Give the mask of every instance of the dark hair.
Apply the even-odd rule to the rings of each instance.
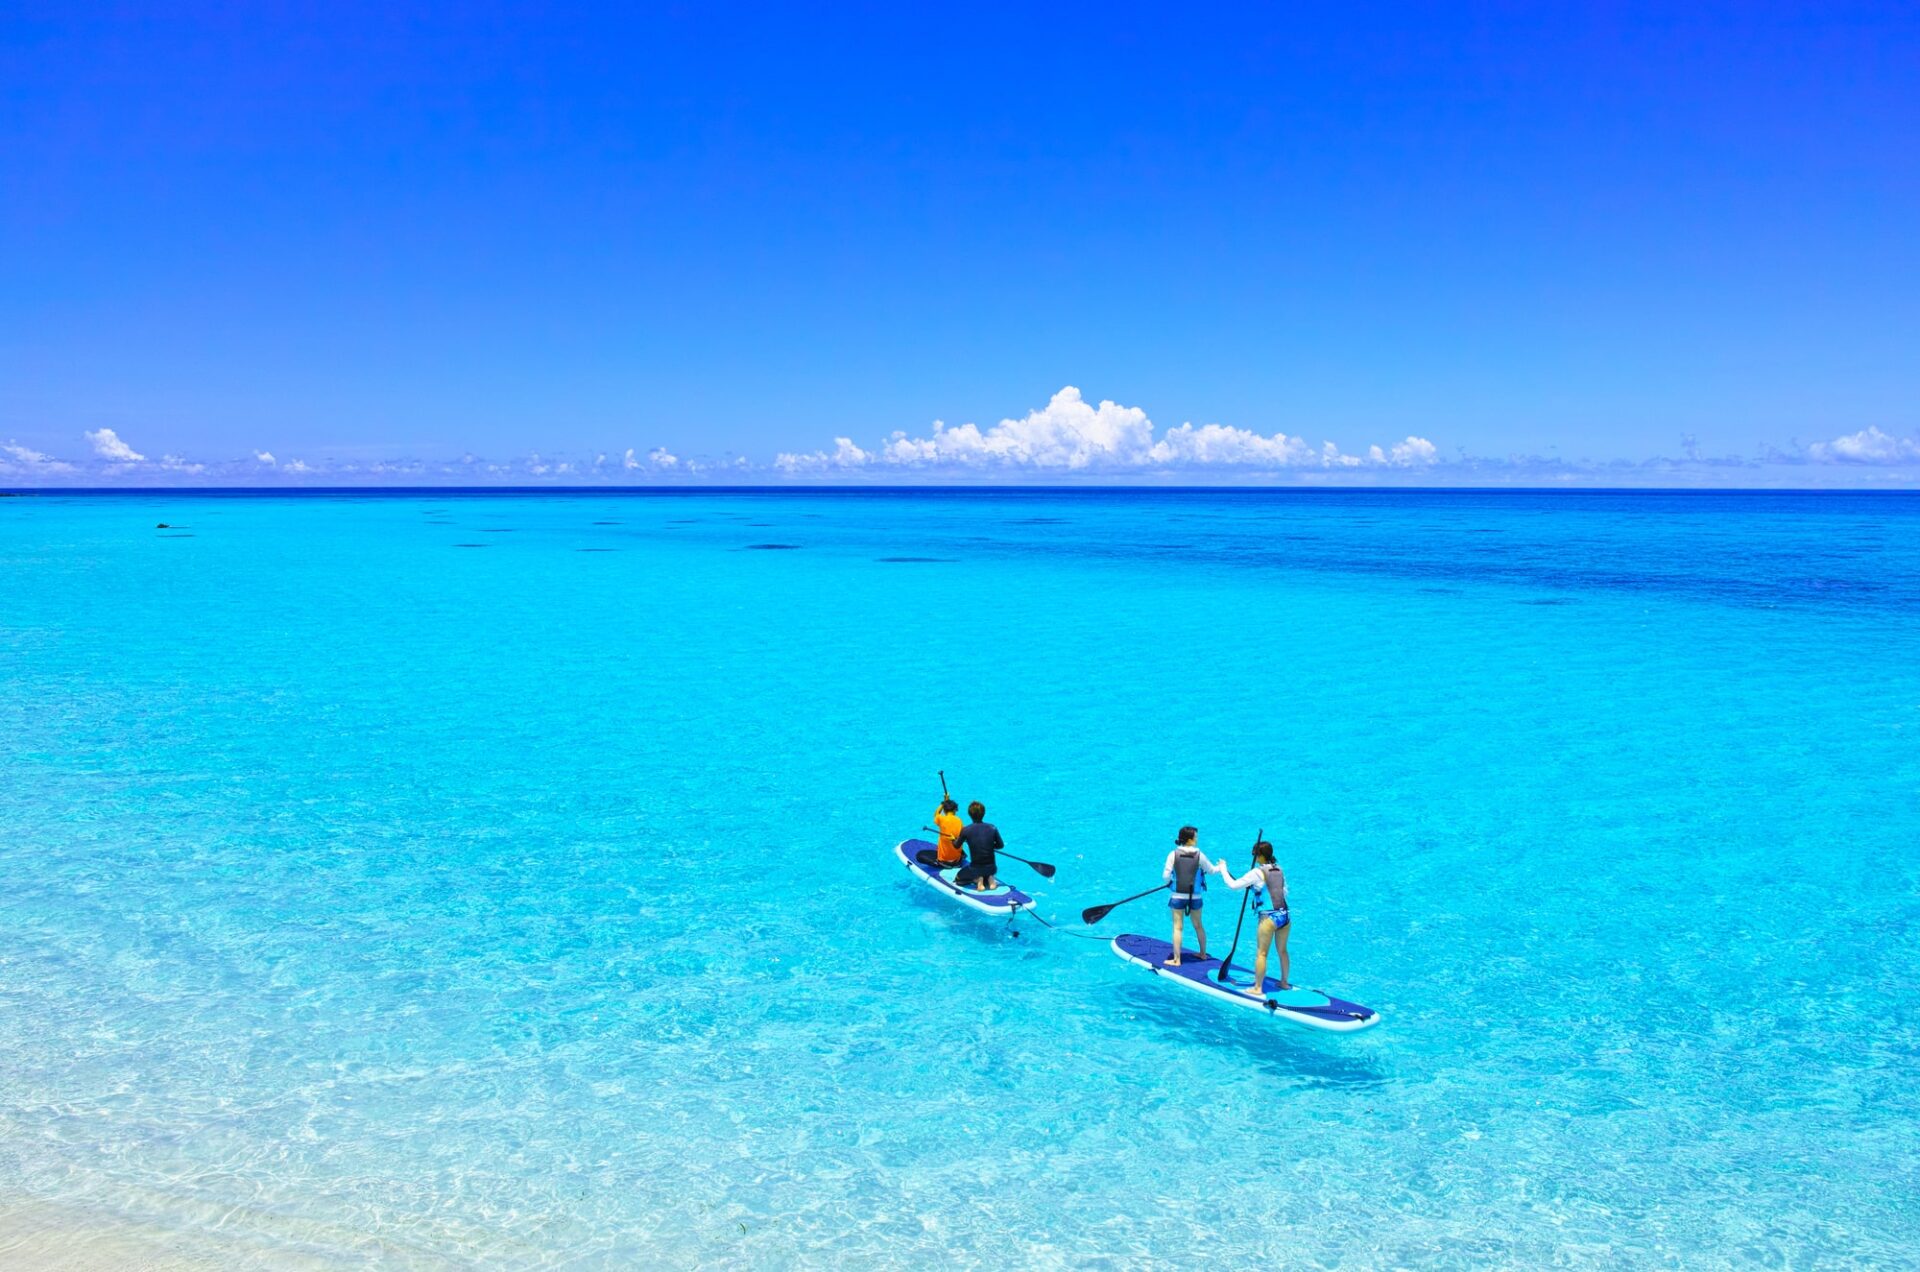
[[[1183,827],[1179,830],[1176,840],[1176,846],[1183,846],[1191,843],[1197,838],[1197,828],[1189,825]]]
[[[984,804],[977,800],[970,803],[968,810],[969,816],[976,822],[980,821],[984,818],[985,808]]]
[[[942,800],[941,811],[951,813],[957,811],[958,806],[956,801],[949,797]]]
[[[1273,847],[1269,841],[1261,840],[1253,846],[1252,854],[1255,861],[1263,860],[1270,865],[1274,863]]]

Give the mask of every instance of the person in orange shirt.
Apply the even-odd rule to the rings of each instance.
[[[963,855],[958,840],[964,825],[958,815],[958,806],[956,801],[949,797],[943,799],[934,816],[934,823],[939,835],[936,851],[936,861],[943,866],[954,866],[962,863]]]

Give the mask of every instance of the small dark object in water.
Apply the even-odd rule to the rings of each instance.
[[[748,550],[798,550],[802,545],[777,543],[757,544],[747,545]]]
[[[167,523],[158,523],[155,528],[160,530],[171,529],[170,525]]]
[[[482,543],[457,543],[451,546],[459,548],[484,548],[490,545]]]

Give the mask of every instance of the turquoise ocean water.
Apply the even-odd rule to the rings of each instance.
[[[154,1224],[228,1267],[310,1256],[395,1266],[1671,1266],[1911,1266],[1920,1247],[1920,498],[1905,495],[1035,492],[252,496],[43,494],[0,505],[0,1196]],[[1167,990],[1089,940],[958,911],[910,881],[889,850],[930,820],[940,768],[1001,827],[1011,850],[1059,865],[1051,883],[1008,865],[1053,922],[1151,885],[1181,822],[1238,865],[1263,827],[1292,881],[1295,976],[1383,1011],[1371,1032],[1323,1037]],[[1156,897],[1118,910],[1097,931],[1165,933]],[[1214,901],[1213,942],[1231,938],[1232,906]]]

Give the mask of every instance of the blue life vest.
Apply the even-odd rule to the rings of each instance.
[[[1174,861],[1172,893],[1176,896],[1191,896],[1206,892],[1205,878],[1199,867],[1200,856],[1198,849],[1177,849]]]
[[[1278,898],[1274,897],[1271,886],[1274,874],[1280,873],[1275,866],[1262,866],[1261,871],[1261,882],[1252,886],[1252,904],[1256,911],[1284,910],[1288,908],[1283,881]]]

